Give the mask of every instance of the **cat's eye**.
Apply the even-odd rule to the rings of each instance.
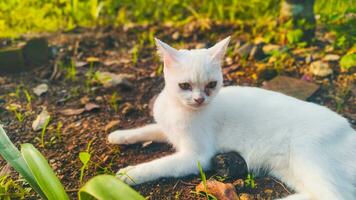
[[[192,88],[190,84],[186,82],[184,83],[180,83],[178,84],[181,89],[184,90],[192,90]]]
[[[213,89],[216,87],[217,83],[217,81],[213,81],[209,82],[206,86],[206,88]]]

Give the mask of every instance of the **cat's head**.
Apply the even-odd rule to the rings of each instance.
[[[193,109],[198,109],[209,103],[219,91],[223,84],[223,77],[221,67],[228,44],[230,40],[230,36],[211,47],[207,49],[201,49],[185,50],[187,49],[177,50],[156,38],[156,42],[158,51],[164,63],[164,74],[166,89],[170,96],[175,98],[184,105]]]

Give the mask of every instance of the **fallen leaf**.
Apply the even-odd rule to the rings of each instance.
[[[242,193],[239,198],[241,200],[253,200],[254,198],[254,196],[246,193]]]
[[[116,128],[118,124],[119,126],[120,120],[114,120],[112,121],[111,121],[106,125],[104,129],[105,131],[106,132],[107,132],[114,128],[115,126]]]
[[[214,180],[208,180],[206,183],[206,189],[208,193],[216,197],[217,199],[222,200],[239,200],[239,198],[236,192],[236,190],[233,184],[229,183],[224,183]],[[196,191],[197,193],[201,192],[205,192],[205,188],[203,182],[200,183],[200,184],[196,186]]]
[[[86,110],[83,108],[79,108],[81,109],[65,109],[58,112],[64,115],[70,116],[71,115],[78,115],[84,112]]]
[[[44,83],[42,84],[37,85],[34,89],[33,87],[33,92],[38,96],[40,96],[48,91],[48,85]]]
[[[44,107],[42,111],[36,118],[33,122],[32,125],[32,127],[34,131],[38,131],[41,130],[46,122],[50,117],[50,116],[45,107]]]
[[[87,111],[91,111],[97,109],[101,108],[100,107],[100,106],[94,103],[90,103],[90,102],[86,104],[85,105],[85,110]]]

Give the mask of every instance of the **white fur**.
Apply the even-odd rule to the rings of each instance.
[[[128,144],[152,140],[161,142],[165,141],[174,145],[176,152],[172,155],[134,166],[130,166],[117,172],[120,178],[130,184],[138,184],[164,177],[177,177],[198,173],[197,161],[206,171],[210,166],[210,160],[217,152],[237,151],[244,157],[250,170],[258,173],[261,169],[280,179],[298,193],[283,199],[284,200],[349,200],[356,199],[356,136],[355,132],[344,118],[324,107],[315,104],[302,101],[279,93],[252,87],[231,86],[222,88],[222,82],[221,63],[230,38],[228,38],[209,49],[187,50],[176,50],[157,39],[158,50],[164,61],[165,87],[156,100],[154,107],[154,117],[157,123],[136,129],[115,131],[109,135],[109,142],[117,144]],[[213,80],[219,81],[216,88],[209,96],[204,93],[204,88],[207,83]],[[189,82],[192,86],[192,91],[184,91],[177,86],[182,82]],[[195,97],[203,97],[207,100],[200,106],[194,103]],[[122,175],[124,171],[128,176]]]

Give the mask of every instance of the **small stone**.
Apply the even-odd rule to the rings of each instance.
[[[246,193],[241,193],[239,197],[240,200],[253,200],[254,198],[254,196]]]
[[[103,102],[103,100],[104,100],[102,96],[97,96],[95,99],[95,101],[99,102]]]
[[[41,130],[46,122],[50,117],[50,116],[45,107],[44,107],[42,111],[36,118],[33,122],[32,125],[32,127],[34,131],[38,131]]]
[[[44,83],[42,84],[37,85],[34,89],[33,87],[33,92],[38,96],[40,96],[48,91],[48,85]]]
[[[330,54],[326,55],[323,59],[325,61],[336,61],[340,60],[340,56],[336,54]]]
[[[264,86],[262,88],[279,92],[302,100],[306,100],[308,98],[313,94],[319,89],[319,86],[313,83],[289,77],[283,76],[277,76],[277,77],[269,81],[265,82]]]
[[[109,72],[97,72],[96,75],[97,80],[105,87],[107,88],[112,87],[119,85],[126,88],[132,88],[133,86],[133,84],[128,80],[130,79],[134,76],[126,74],[116,74]]]
[[[327,63],[320,61],[315,61],[311,63],[309,68],[312,73],[317,76],[324,77],[325,77],[332,74],[333,72],[328,63]]]
[[[179,39],[180,35],[178,31],[177,30],[174,34],[173,32],[172,38],[175,40]]]
[[[238,153],[234,152],[227,152],[229,153],[224,153],[218,154],[212,158],[212,168],[216,171],[217,175],[227,178],[229,180],[233,180],[239,178],[246,178],[248,172],[247,167],[247,165],[245,161]]]
[[[203,182],[196,186],[196,191],[197,193],[204,192],[208,191],[207,192],[215,197],[220,200],[239,200],[236,190],[233,184],[229,183],[224,183],[214,180],[208,180],[206,183],[206,189],[204,186]]]

